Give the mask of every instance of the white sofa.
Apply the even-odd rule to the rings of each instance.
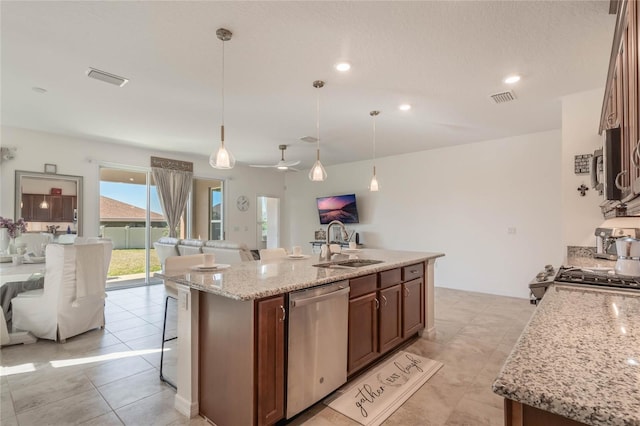
[[[163,269],[164,270],[165,259],[170,256],[183,255],[188,255],[204,253],[213,253],[216,257],[216,263],[234,264],[244,261],[251,261],[255,259],[246,244],[230,242],[223,240],[213,240],[205,241],[193,239],[179,239],[168,237],[163,237],[153,244]]]

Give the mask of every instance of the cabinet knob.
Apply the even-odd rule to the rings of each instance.
[[[380,296],[382,297],[384,303],[383,307],[384,305],[386,308],[387,304],[387,299],[384,295]]]
[[[286,313],[285,308],[281,305],[280,304],[280,308],[282,311],[282,318],[280,319],[280,323],[281,322],[285,321],[286,317]]]
[[[379,309],[380,305],[379,301],[376,297],[374,300],[375,300],[376,309]]]

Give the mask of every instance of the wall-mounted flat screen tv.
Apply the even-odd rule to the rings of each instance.
[[[317,198],[317,206],[319,214],[320,224],[328,224],[335,219],[347,224],[359,223],[358,213],[355,194],[347,194],[343,195],[322,197]]]

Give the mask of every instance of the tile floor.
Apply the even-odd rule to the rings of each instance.
[[[207,425],[202,417],[190,420],[173,409],[174,390],[158,380],[164,301],[164,286],[155,286],[110,291],[106,304],[107,329],[88,332],[59,344],[42,340],[32,345],[7,347],[0,350],[0,423],[5,426],[14,425]],[[444,366],[383,424],[391,425],[503,425],[502,399],[491,392],[491,383],[535,308],[525,300],[440,288],[436,288],[436,337],[431,340],[419,338],[407,350],[443,362]],[[292,425],[352,425],[356,423],[319,403],[288,423]],[[169,350],[165,356],[166,374],[171,377],[175,370],[174,351]],[[175,313],[170,304],[170,319],[175,325]]]

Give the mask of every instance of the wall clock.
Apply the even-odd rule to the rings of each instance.
[[[243,195],[237,198],[237,206],[238,210],[243,211],[243,212],[248,210],[249,208],[249,201],[247,197]]]

